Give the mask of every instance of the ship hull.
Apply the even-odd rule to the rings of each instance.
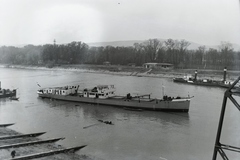
[[[187,84],[194,85],[203,86],[216,87],[229,88],[230,86],[231,85],[227,85],[221,82],[214,82],[216,81],[210,82],[206,82],[194,81],[190,81],[190,82],[185,80],[176,78],[176,79],[173,80],[174,82]]]
[[[39,97],[45,98],[49,98],[59,100],[76,102],[87,103],[103,105],[107,105],[119,107],[124,107],[136,109],[140,109],[158,111],[167,111],[188,112],[189,110],[190,102],[190,98],[179,99],[167,100],[166,101],[157,99],[142,100],[138,99],[131,99],[131,100],[123,98],[113,98],[115,97],[103,99],[95,98],[89,98],[77,96],[72,96],[68,95],[64,96],[64,95],[44,94],[39,94]]]
[[[13,91],[8,91],[1,94],[0,93],[0,98],[5,98],[12,97],[16,96],[16,90],[11,90]]]

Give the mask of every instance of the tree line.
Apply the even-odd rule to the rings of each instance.
[[[221,69],[224,67],[231,69],[240,69],[240,51],[234,51],[231,43],[227,42],[221,42],[218,49],[208,48],[207,50],[205,46],[201,46],[194,50],[187,49],[191,43],[185,40],[178,40],[168,39],[165,41],[161,41],[157,39],[150,39],[140,43],[136,43],[132,46],[126,47],[116,47],[110,46],[102,47],[89,47],[85,42],[73,42],[66,44],[50,44],[34,46],[35,45],[27,45],[23,47],[4,46],[0,47],[0,63],[5,64],[32,65],[41,65],[50,66],[66,64],[91,64],[100,65],[107,61],[114,65],[123,65],[134,64],[137,66],[141,66],[145,63],[151,62],[160,63],[171,63],[177,68],[181,68],[185,69],[189,68],[210,69]]]

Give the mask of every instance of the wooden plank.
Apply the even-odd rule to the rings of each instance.
[[[32,141],[28,142],[20,143],[13,144],[0,146],[0,149],[14,148],[26,146],[31,145],[46,143],[50,143],[58,141],[63,139],[65,138],[52,138],[54,139],[40,140],[36,141]]]
[[[16,123],[12,123],[8,124],[0,124],[0,127],[7,127],[15,124]]]
[[[32,137],[36,137],[46,133],[47,132],[40,132],[38,133],[34,133],[26,134],[16,135],[6,136],[2,136],[1,135],[0,140],[11,139],[17,138]]]
[[[88,145],[83,145],[81,146],[73,147],[64,149],[60,149],[53,151],[43,152],[29,155],[16,157],[11,159],[8,160],[26,160],[31,159],[44,157],[56,154],[64,153],[69,152],[74,152],[83,148],[87,146]]]

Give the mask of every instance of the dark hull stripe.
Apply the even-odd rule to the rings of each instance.
[[[52,95],[50,95],[52,94],[39,94],[39,97],[46,98],[55,99],[59,100],[76,102],[87,103],[103,105],[107,105],[120,107],[124,107],[136,109],[140,109],[158,111],[171,111],[188,112],[190,103],[190,99],[187,99],[175,101],[165,101],[155,100],[155,99],[150,102],[146,101],[131,100],[115,99],[113,98],[105,99],[87,98],[75,96]]]

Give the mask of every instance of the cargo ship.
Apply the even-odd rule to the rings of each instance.
[[[231,82],[226,80],[226,75],[227,69],[225,68],[224,67],[223,80],[220,80],[216,81],[218,80],[206,79],[198,79],[197,76],[198,73],[196,69],[195,74],[195,76],[193,77],[190,75],[185,76],[182,78],[175,78],[174,77],[173,82],[183,83],[192,85],[207,86],[212,87],[216,87],[229,88],[232,84],[234,82]]]
[[[76,102],[96,104],[99,105],[106,105],[120,107],[124,108],[139,109],[145,110],[162,111],[167,111],[174,112],[172,111],[181,112],[189,112],[190,100],[193,97],[171,97],[164,95],[162,99],[155,98],[151,98],[151,94],[145,94],[141,95],[133,96],[129,93],[124,96],[115,95],[116,90],[114,85],[99,85],[95,87],[91,88],[80,89],[79,84],[74,86],[69,86],[59,87],[47,88],[39,89],[37,92],[39,97],[43,98],[47,98],[59,100]]]
[[[2,98],[15,97],[16,95],[16,89],[11,90],[9,89],[5,89],[1,88],[1,80],[0,83],[0,98]]]

